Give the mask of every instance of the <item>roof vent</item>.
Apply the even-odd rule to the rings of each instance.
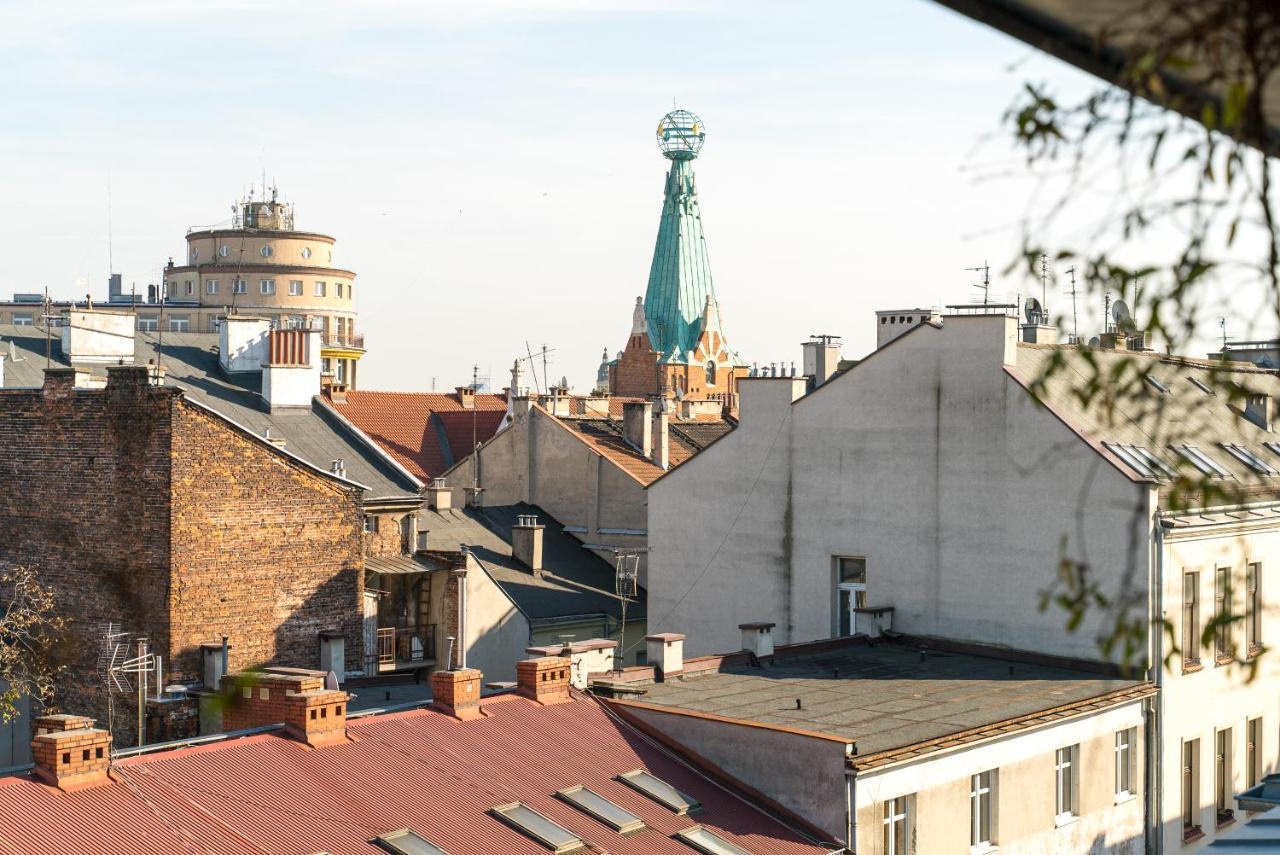
[[[342,459],[334,459],[331,463],[330,473],[341,478],[346,478],[345,461]]]

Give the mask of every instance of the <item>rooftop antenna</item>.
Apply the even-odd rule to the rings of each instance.
[[[108,273],[109,275],[115,272],[113,258],[113,235],[112,212],[112,200],[110,175],[108,175],[107,188],[108,242],[109,266]]]
[[[632,550],[620,550],[615,553],[615,589],[620,602],[619,652],[625,648],[626,614],[628,600],[637,597],[639,552]],[[623,667],[622,655],[615,658],[615,669],[620,672]]]
[[[1047,306],[1047,288],[1048,268],[1047,264],[1048,258],[1046,253],[1042,253],[1040,258],[1041,264],[1041,270],[1040,277],[1042,289],[1042,296],[1040,301],[1042,308]],[[1044,313],[1047,315],[1047,308]]]
[[[112,730],[114,709],[114,693],[118,692],[122,693],[131,690],[127,674],[122,667],[128,656],[128,633],[123,631],[117,622],[109,622],[100,625],[98,641],[98,652],[96,672],[107,694],[108,730]]]
[[[46,370],[51,366],[51,336],[52,322],[53,318],[51,301],[49,295],[48,285],[44,287],[43,310],[43,318],[46,328]]]
[[[157,669],[158,657],[148,651],[148,639],[140,636],[136,641],[136,654],[133,658],[127,659],[120,665],[120,671],[126,674],[131,673],[138,675],[137,687],[137,745],[140,747],[146,744],[146,724],[145,720],[148,680],[151,673]]]
[[[973,287],[982,289],[983,293],[983,298],[982,302],[984,306],[989,303],[989,288],[990,284],[989,273],[989,263],[984,259],[984,263],[981,267],[965,268],[969,272],[976,272],[981,271],[983,274],[983,281],[981,285],[974,285]]]
[[[1077,292],[1075,278],[1075,269],[1073,264],[1066,272],[1069,274],[1071,286],[1072,310],[1073,327],[1072,338],[1073,343],[1078,342],[1078,330],[1077,307],[1076,300]]]
[[[538,379],[535,359],[541,356],[543,360],[544,382],[546,371],[546,356],[555,350],[544,344],[542,349],[536,353],[532,352],[531,347],[526,339],[526,348],[527,356],[519,359],[519,361],[528,363],[530,372],[533,376],[536,392],[541,395],[541,386]]]
[[[1228,339],[1227,322],[1225,317],[1219,317],[1218,324],[1222,332],[1223,350],[1225,353],[1228,343]]]
[[[473,364],[472,393],[473,398],[472,407],[472,426],[473,430],[472,443],[472,453],[474,454],[478,446],[477,416],[476,403],[474,398],[478,390],[478,364]],[[473,479],[473,487],[477,486],[476,479],[478,469],[473,459],[472,467]]]
[[[1104,291],[1104,332],[1110,332],[1111,320],[1111,300],[1109,291]]]

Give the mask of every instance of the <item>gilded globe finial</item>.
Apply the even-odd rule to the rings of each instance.
[[[658,126],[656,135],[659,146],[665,157],[674,160],[689,160],[697,157],[705,139],[705,127],[698,116],[684,109],[676,109],[664,116]]]

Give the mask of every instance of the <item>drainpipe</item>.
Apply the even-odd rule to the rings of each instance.
[[[1154,698],[1147,698],[1144,735],[1147,740],[1147,832],[1146,851],[1152,855],[1161,855],[1164,851],[1164,834],[1162,818],[1163,786],[1163,737],[1162,714],[1164,695],[1163,633],[1164,605],[1164,581],[1165,530],[1172,527],[1172,522],[1161,518],[1158,506],[1155,513],[1154,540],[1154,556],[1150,563],[1153,579],[1149,579],[1149,626],[1149,654],[1157,692]]]
[[[856,808],[856,773],[847,773],[846,778],[847,783],[846,790],[846,851],[852,855],[856,855],[856,848],[857,842],[856,835],[857,831]]]

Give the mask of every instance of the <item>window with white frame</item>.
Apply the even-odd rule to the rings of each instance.
[[[1215,574],[1215,608],[1214,621],[1215,659],[1218,664],[1230,663],[1234,657],[1234,649],[1232,641],[1232,625],[1233,620],[1231,574],[1231,568],[1217,568]]]
[[[342,298],[344,290],[344,284],[340,282],[335,283],[336,295],[337,298]]]
[[[997,776],[997,770],[990,770],[971,776],[970,804],[971,808],[971,852],[983,852],[994,847],[996,842],[995,825],[993,810],[996,801],[994,796]]]
[[[1202,474],[1211,478],[1229,478],[1229,473],[1215,461],[1194,445],[1171,445],[1171,449]]]
[[[247,291],[247,285],[246,280],[240,279],[236,279],[233,285],[233,294],[245,294]]]
[[[210,295],[218,294],[219,286],[218,280],[214,280],[206,280],[206,293]]]
[[[1061,823],[1077,816],[1078,792],[1078,766],[1079,744],[1057,749],[1055,760],[1055,778],[1056,792],[1055,811],[1057,823]]]
[[[153,332],[158,329],[158,318],[155,316],[138,316],[138,331]]]
[[[1260,589],[1261,563],[1253,562],[1246,565],[1246,586],[1245,623],[1247,655],[1253,657],[1261,651],[1262,645],[1262,624],[1261,620],[1262,608]]]
[[[30,313],[13,313],[13,324],[17,326],[33,326],[33,315]]]
[[[1216,825],[1221,826],[1229,823],[1234,820],[1232,778],[1232,755],[1233,749],[1232,728],[1227,728],[1215,732],[1215,760],[1214,773],[1215,813]]]
[[[851,635],[856,631],[854,609],[865,608],[867,604],[866,569],[866,561],[865,557],[835,556],[833,560],[836,585],[837,609],[837,634],[841,636]]]
[[[185,292],[188,297],[194,295],[194,284],[192,280],[185,280]]]
[[[1200,662],[1201,634],[1199,616],[1199,572],[1184,572],[1182,612],[1182,659],[1184,671],[1197,667]]]
[[[300,280],[290,280],[289,285],[289,294],[292,296],[301,296],[303,293],[303,282]]]
[[[1262,782],[1262,742],[1263,736],[1262,719],[1258,717],[1247,720],[1246,739],[1246,788],[1252,788]]]
[[[1114,759],[1115,763],[1115,797],[1119,800],[1135,795],[1135,761],[1136,727],[1116,732],[1115,737]]]
[[[183,315],[173,315],[169,317],[169,331],[174,332],[185,332],[189,331],[190,324],[189,320],[189,316]]]
[[[1277,470],[1247,447],[1237,444],[1222,443],[1222,448],[1242,463],[1254,473],[1264,475],[1277,475]]]
[[[1199,740],[1188,740],[1183,742],[1182,761],[1182,821],[1184,841],[1197,839],[1203,835],[1199,820]]]
[[[327,288],[326,283],[322,281],[315,281],[315,290],[314,295],[318,297],[325,297]]]
[[[909,841],[911,828],[910,796],[902,796],[884,802],[883,833],[883,852],[887,855],[907,855],[910,851]]]
[[[275,280],[271,279],[260,280],[260,293],[264,295],[274,295],[276,292]]]

